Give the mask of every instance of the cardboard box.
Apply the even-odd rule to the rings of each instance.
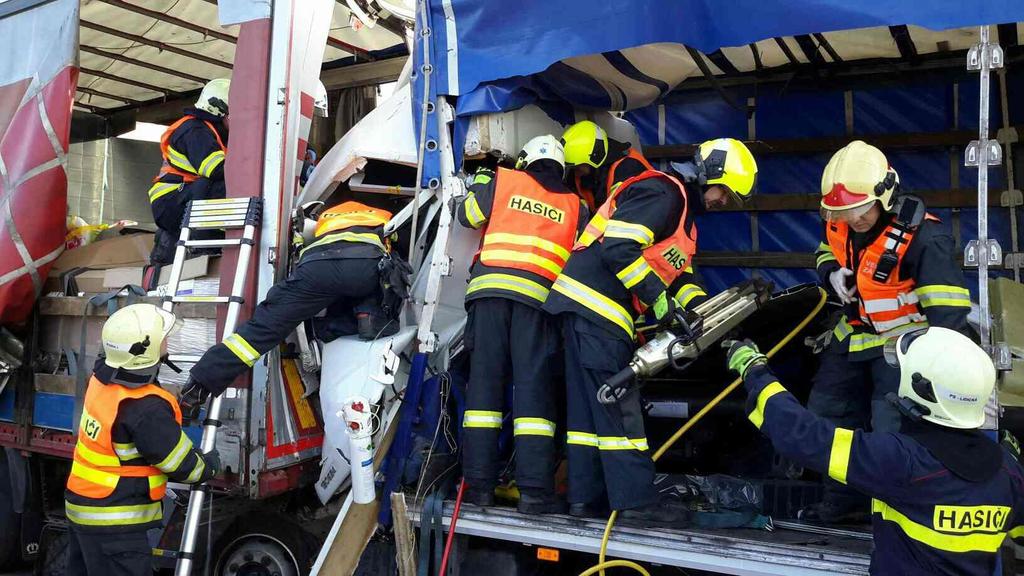
[[[143,233],[121,236],[99,241],[74,249],[66,251],[54,262],[52,269],[57,276],[62,271],[78,267],[97,269],[105,269],[136,266],[140,267],[148,264],[150,253],[153,249],[154,235]]]
[[[185,280],[218,274],[219,266],[220,257],[212,257],[208,255],[202,255],[188,259],[184,262],[180,279]],[[168,284],[172,266],[167,265],[161,269],[158,285]]]
[[[101,270],[88,270],[75,276],[75,282],[78,288],[79,292],[87,294],[101,293],[110,291],[105,286],[104,282],[105,276],[105,271]]]
[[[129,284],[134,285],[141,285],[143,278],[144,267],[123,267],[121,268],[114,268],[105,270],[103,284],[104,288],[108,291],[115,288],[119,288]]]

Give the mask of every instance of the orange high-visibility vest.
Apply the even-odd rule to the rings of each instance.
[[[161,470],[153,466],[139,465],[123,466],[115,450],[111,435],[121,401],[128,399],[138,399],[151,395],[159,396],[172,405],[176,421],[181,425],[182,417],[177,400],[172,394],[154,384],[131,388],[116,384],[105,384],[93,376],[90,381],[85,397],[71,471],[66,488],[74,493],[87,498],[100,499],[109,497],[114,491],[121,477],[144,477],[149,479],[149,498],[153,501],[161,501],[166,491],[167,478]]]
[[[385,225],[392,217],[392,213],[385,210],[371,207],[355,201],[348,201],[325,210],[319,217],[315,231],[315,238],[320,238],[332,232],[337,232],[354,227],[364,227],[373,228]]]
[[[578,224],[580,199],[573,194],[548,191],[525,172],[498,168],[491,212],[478,255],[483,265],[526,271],[553,281],[561,271],[569,257]]]
[[[861,252],[857,269],[855,273],[859,302],[859,318],[848,319],[851,325],[871,325],[879,334],[904,325],[927,320],[921,310],[913,278],[900,280],[900,266],[915,234],[915,230],[904,230],[890,223],[878,236],[873,243]],[[840,267],[849,268],[852,258],[848,252],[849,226],[843,221],[829,221],[826,231],[827,241]],[[890,262],[882,265],[885,274],[879,273],[881,263],[886,255]],[[927,214],[925,219],[939,221],[935,216]]]
[[[625,155],[614,162],[609,169],[606,185],[606,199],[611,196],[613,189],[622,182],[615,182],[614,179],[616,171],[620,164],[628,158],[638,161],[644,166],[645,170],[655,170],[646,158],[633,148],[631,146]],[[575,176],[576,190],[587,205],[589,209],[594,210],[596,207],[595,193],[584,185],[581,178],[578,173]]]
[[[617,203],[617,197],[632,184],[651,178],[659,178],[674,184],[682,198],[684,208],[677,227],[671,235],[643,250],[642,254],[645,261],[667,287],[686,270],[696,250],[697,229],[694,224],[692,236],[686,230],[688,208],[683,184],[674,177],[655,170],[648,170],[626,180],[612,189],[608,198],[588,224],[573,249],[581,250],[602,239],[609,220],[613,219]]]
[[[178,165],[171,164],[170,156],[175,154],[182,156],[170,147],[170,139],[175,130],[190,119],[194,119],[194,116],[186,115],[168,127],[162,135],[160,141],[160,146],[163,162],[158,174],[153,180],[154,184],[167,174],[173,174],[181,177],[185,183],[189,183],[198,180],[200,167],[192,167],[191,172],[184,167],[190,165],[189,159],[185,158],[183,164],[178,157]],[[214,135],[222,152],[226,155],[227,149],[218,132],[209,121],[202,121]]]

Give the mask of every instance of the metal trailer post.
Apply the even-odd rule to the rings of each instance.
[[[980,74],[979,87],[979,138],[968,145],[965,152],[965,166],[978,168],[978,238],[969,242],[965,248],[965,266],[978,267],[979,321],[980,344],[995,360],[996,367],[1000,368],[1009,363],[1008,350],[1005,346],[993,346],[991,331],[992,323],[989,298],[988,267],[1002,265],[1002,250],[997,240],[988,238],[988,174],[990,166],[999,166],[1002,158],[1002,149],[997,141],[989,139],[990,99],[990,87],[991,71],[1003,67],[1003,53],[998,43],[991,44],[988,25],[980,27],[980,42],[968,51],[967,70],[978,70]],[[986,418],[985,429],[998,429],[999,409],[997,390],[994,390],[986,408]]]
[[[990,84],[991,70],[1001,68],[1003,64],[1003,54],[999,45],[989,43],[989,26],[981,26],[980,31],[980,42],[969,50],[967,68],[980,71],[979,96],[979,139],[971,142],[965,152],[965,166],[978,168],[978,238],[969,242],[965,249],[965,265],[977,266],[979,275],[980,343],[986,351],[992,352],[990,306],[989,302],[988,269],[990,265],[1000,265],[1002,261],[1002,251],[998,241],[988,238],[988,171],[990,166],[998,166],[1001,162],[1002,152],[998,142],[989,139],[990,95]]]

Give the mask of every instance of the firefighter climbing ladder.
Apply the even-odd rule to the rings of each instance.
[[[171,312],[175,303],[186,302],[198,302],[228,304],[227,313],[223,333],[225,337],[234,333],[241,309],[251,255],[259,225],[262,198],[232,198],[191,201],[187,207],[170,274],[167,294],[164,298],[163,308]],[[181,296],[177,295],[184,262],[189,248],[224,248],[238,246],[238,254],[230,296]],[[203,505],[209,485],[191,487],[180,550],[177,554],[176,576],[190,576]],[[221,396],[211,397],[203,427],[200,449],[204,454],[213,450],[220,420]],[[241,238],[209,240],[190,240],[193,230],[243,229]],[[199,356],[170,356],[171,362],[194,363],[199,360]]]

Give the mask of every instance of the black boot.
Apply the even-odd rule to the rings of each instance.
[[[681,504],[673,501],[662,500],[650,504],[633,508],[620,510],[619,517],[624,521],[639,525],[648,526],[675,527],[680,528],[689,525],[689,510]]]
[[[596,503],[573,503],[569,505],[569,515],[578,518],[596,518],[594,519],[607,518],[609,515],[609,511],[606,505]]]
[[[380,338],[394,335],[400,330],[400,322],[396,319],[390,319],[386,317],[378,315],[363,313],[356,314],[358,335],[361,340],[373,340]]]
[[[495,502],[494,491],[494,487],[476,487],[468,484],[463,495],[463,502],[473,504],[479,506],[493,506]]]
[[[567,510],[567,505],[565,501],[547,490],[540,489],[520,488],[520,500],[517,505],[517,509],[520,513],[532,515],[557,514],[565,514]]]

